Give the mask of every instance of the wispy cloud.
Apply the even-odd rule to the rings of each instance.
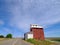
[[[4,21],[0,20],[0,25],[4,25]]]
[[[9,11],[9,15],[11,15],[12,16],[8,18],[10,18],[8,22],[11,27],[15,27],[19,29],[19,30],[22,29],[22,31],[28,31],[29,29],[30,24],[38,24],[44,26],[45,29],[47,27],[48,29],[48,26],[55,24],[59,22],[60,22],[60,1],[58,0],[5,0],[5,6],[7,7],[5,7],[8,13]],[[9,32],[8,29],[7,32]],[[3,1],[2,0],[2,2],[3,2]],[[53,32],[53,31],[52,30],[52,32]]]
[[[17,0],[15,1],[16,0],[12,1],[14,2],[14,4],[12,8],[11,9],[11,10],[8,10],[12,12],[13,18],[12,17],[10,21],[11,25],[15,26],[19,28],[26,28],[31,24],[38,24],[44,26],[50,25],[55,23],[60,22],[60,17],[59,19],[60,15],[60,9],[59,11],[60,7],[59,9],[60,5],[59,7],[60,3],[59,4],[60,1],[53,0],[47,1],[49,0],[43,1],[45,0],[40,1],[42,0],[35,1],[37,0],[33,1],[35,0],[29,0],[31,1],[27,0],[20,1],[22,0],[18,1]],[[16,2],[16,6],[15,4]],[[10,7],[8,8],[10,9]],[[10,3],[11,3],[11,2],[10,1]],[[21,3],[20,4],[20,2],[21,2]]]
[[[54,30],[46,32],[45,33],[45,37],[60,37],[59,34],[60,34],[60,30],[58,29],[59,30]]]
[[[4,31],[8,33],[12,33],[12,31],[11,30],[7,28],[3,28]]]

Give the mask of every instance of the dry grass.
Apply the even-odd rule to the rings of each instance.
[[[5,38],[0,38],[0,41],[5,40]]]
[[[0,38],[0,41],[2,41],[10,39],[11,38]]]
[[[60,38],[45,38],[52,41],[56,41],[60,42]]]

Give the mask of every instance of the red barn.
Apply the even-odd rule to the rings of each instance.
[[[44,40],[45,39],[44,35],[44,31],[42,26],[35,25],[31,25],[30,28],[30,32],[33,32],[33,38],[39,40]]]

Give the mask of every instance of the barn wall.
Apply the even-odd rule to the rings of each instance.
[[[43,28],[32,28],[29,30],[33,32],[33,38],[39,40],[44,40],[45,38],[44,37],[44,33]]]

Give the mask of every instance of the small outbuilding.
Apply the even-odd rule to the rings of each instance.
[[[33,39],[33,32],[28,32],[24,34],[24,38],[25,40],[29,39]]]

